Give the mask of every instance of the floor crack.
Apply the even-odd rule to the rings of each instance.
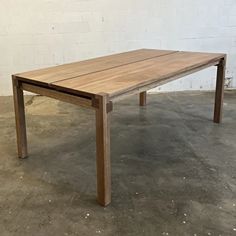
[[[31,97],[25,104],[25,106],[29,106],[32,105],[36,97],[40,95],[35,95]]]

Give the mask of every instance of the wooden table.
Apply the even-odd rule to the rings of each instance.
[[[134,94],[140,94],[140,106],[146,105],[146,92],[147,90],[211,66],[217,66],[217,76],[214,115],[214,122],[220,123],[222,115],[222,111],[225,71],[226,55],[224,54],[172,51],[147,49],[132,51],[64,65],[12,75],[14,98],[18,151],[19,158],[23,158],[27,157],[27,143],[24,104],[23,90],[54,98],[62,101],[94,109],[96,114],[97,180],[97,198],[99,203],[104,206],[108,205],[111,201],[111,179],[110,156],[110,115],[113,108],[113,102],[126,96]]]

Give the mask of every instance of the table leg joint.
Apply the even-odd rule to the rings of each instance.
[[[97,109],[100,109],[101,107],[100,101],[101,97],[99,96],[94,96],[96,97],[92,98],[92,106]],[[107,101],[106,104],[106,112],[108,113],[112,111],[113,109],[113,102],[111,101]]]

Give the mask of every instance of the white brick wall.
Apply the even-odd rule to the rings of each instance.
[[[10,75],[17,72],[25,71],[37,68],[55,65],[138,48],[153,48],[217,52],[223,52],[228,53],[227,76],[234,77],[231,86],[236,87],[236,0],[230,0],[124,0],[38,0],[0,0],[0,95],[11,95],[11,84]],[[167,90],[210,89],[214,88],[215,69],[211,69],[171,83],[156,89]]]

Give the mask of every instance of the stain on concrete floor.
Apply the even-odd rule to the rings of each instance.
[[[30,157],[24,160],[17,159],[12,97],[0,97],[0,236],[7,236],[33,236],[77,235],[81,236],[106,235],[142,235],[146,236],[167,235],[184,236],[193,235],[236,235],[236,91],[230,91],[225,93],[224,123],[216,126],[212,121],[214,93],[177,93],[149,95],[147,107],[138,107],[137,95],[115,104],[111,124],[112,193],[112,204],[106,208],[97,205],[96,199],[95,132],[94,111],[88,110],[40,96],[26,96],[26,109],[29,151]]]

